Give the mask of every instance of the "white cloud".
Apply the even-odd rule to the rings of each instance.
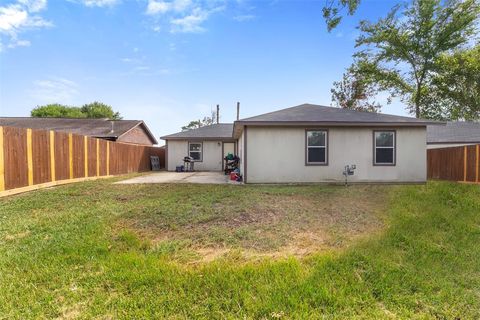
[[[30,93],[32,97],[39,101],[37,103],[63,103],[65,104],[72,103],[75,97],[79,94],[78,89],[78,85],[73,81],[64,78],[58,77],[49,77],[51,78],[40,80],[34,81],[33,88]]]
[[[19,28],[27,23],[28,15],[28,11],[24,10],[17,6],[11,5],[7,7],[0,7],[0,31],[5,32],[13,32],[14,30]]]
[[[152,15],[159,14],[159,13],[162,14],[168,12],[170,9],[170,4],[166,2],[162,1],[159,1],[151,0],[148,2],[146,14]]]
[[[22,47],[27,47],[31,45],[31,42],[27,40],[17,40],[13,42],[10,42],[7,47],[9,48]]]
[[[243,15],[238,15],[233,18],[235,20],[239,22],[242,22],[252,20],[256,18],[256,16],[251,14],[247,14]]]
[[[33,12],[38,12],[46,8],[47,4],[47,0],[19,0],[18,2],[26,6],[30,12],[35,13]]]
[[[142,60],[138,58],[131,58],[125,57],[127,58],[122,58],[121,61],[125,63],[134,63],[132,64],[141,63],[142,61]]]
[[[173,3],[173,7],[174,11],[181,12],[182,12],[192,6],[192,1],[190,0],[175,0]]]
[[[182,32],[187,33],[195,33],[202,32],[206,29],[202,25],[213,13],[221,11],[225,9],[226,0],[172,0],[168,1],[160,0],[149,0],[145,13],[154,19],[154,25],[152,29],[157,32],[164,30],[161,26],[162,21],[170,25],[170,31],[173,33],[178,33]]]
[[[184,12],[192,6],[192,0],[175,0],[171,1],[153,0],[149,0],[147,7],[146,14],[151,15],[164,14],[170,11],[177,12]]]
[[[87,6],[90,7],[111,7],[119,3],[121,1],[117,0],[82,0],[82,3]]]
[[[2,43],[5,42],[7,48],[12,48],[20,46],[29,46],[30,42],[27,40],[19,40],[18,38],[19,34],[23,33],[29,30],[43,28],[52,27],[53,23],[42,18],[38,13],[40,11],[46,8],[47,3],[46,0],[19,0],[15,3],[0,7],[0,39]],[[1,48],[5,48],[2,44]]]
[[[182,18],[174,19],[171,21],[172,25],[171,31],[175,33],[176,32],[194,33],[203,32],[205,29],[200,25],[208,19],[209,13],[201,9],[197,8],[190,14]]]

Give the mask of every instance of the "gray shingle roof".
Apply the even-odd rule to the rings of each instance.
[[[146,132],[156,145],[157,141],[146,126],[141,120],[120,120],[98,119],[82,119],[60,118],[42,118],[20,117],[0,117],[0,126],[6,126],[44,130],[49,130],[65,132],[101,138],[107,138],[116,139],[130,130],[139,125],[143,125]]]
[[[199,138],[206,139],[213,139],[217,138],[230,139],[232,138],[233,128],[233,123],[218,123],[220,124],[215,124],[194,129],[180,132],[173,134],[160,137],[164,140],[185,139],[193,138],[197,139]]]
[[[446,126],[427,126],[427,143],[431,144],[440,143],[480,143],[480,122],[447,122]]]
[[[344,109],[310,104],[304,104],[248,118],[242,119],[236,122],[240,124],[280,122],[281,123],[298,122],[307,123],[311,122],[353,124],[373,124],[377,123],[386,124],[398,124],[423,125],[435,123],[434,121],[401,116],[391,115],[379,113],[365,112]]]

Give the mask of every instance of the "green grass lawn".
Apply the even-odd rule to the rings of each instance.
[[[174,319],[328,319],[333,318],[384,319],[480,319],[480,186],[438,182],[412,186],[264,186],[170,185],[112,185],[113,179],[99,181],[81,183],[0,199],[0,319],[58,318],[63,319],[169,318]]]

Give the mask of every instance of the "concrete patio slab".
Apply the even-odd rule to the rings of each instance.
[[[117,182],[116,184],[146,184],[169,183],[185,183],[208,184],[241,184],[241,183],[229,180],[228,177],[221,172],[179,172],[181,173],[164,171],[150,174],[125,180]]]

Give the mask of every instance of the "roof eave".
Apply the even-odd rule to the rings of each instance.
[[[480,140],[474,141],[428,141],[427,139],[427,144],[462,144],[480,144]]]
[[[315,126],[319,125],[324,126],[410,126],[415,127],[415,126],[438,125],[445,125],[447,122],[431,121],[423,121],[401,122],[369,122],[353,121],[349,122],[343,121],[244,121],[240,120],[235,122],[234,126],[239,125],[245,126],[246,125],[258,125],[269,126]]]
[[[191,141],[195,140],[210,141],[219,141],[236,140],[232,137],[177,137],[163,136],[159,138],[163,140],[187,140]]]

